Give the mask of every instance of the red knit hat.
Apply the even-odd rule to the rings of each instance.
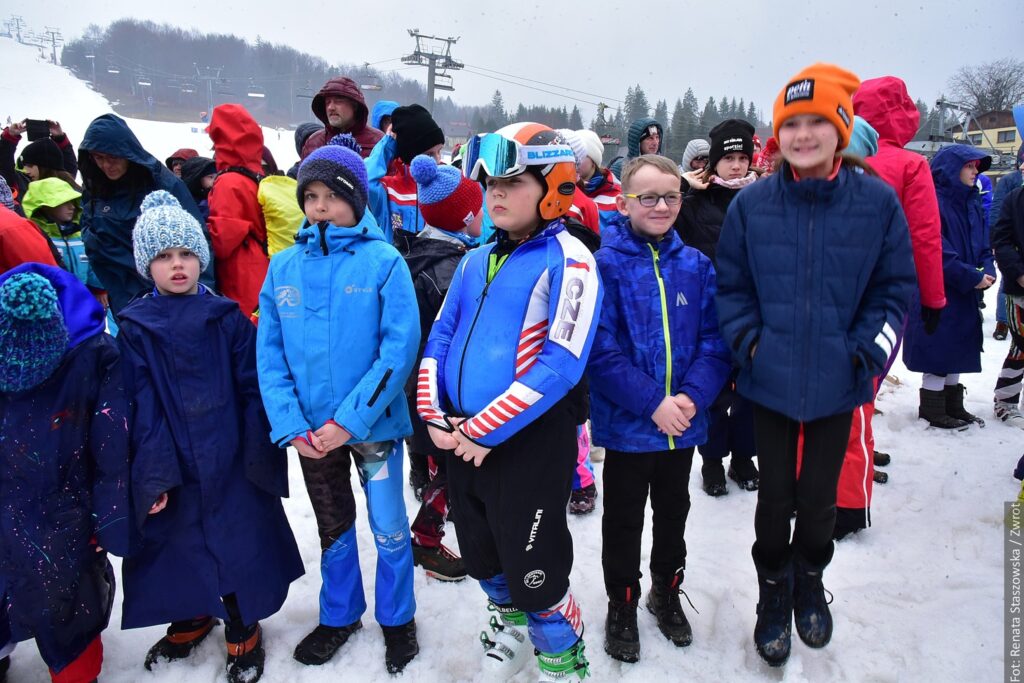
[[[451,232],[461,232],[469,226],[481,209],[483,201],[481,185],[464,177],[459,169],[451,166],[438,165],[434,159],[425,155],[420,155],[414,158],[410,167],[410,172],[417,184],[417,193],[420,211],[428,225]]]

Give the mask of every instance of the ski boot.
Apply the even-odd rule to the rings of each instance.
[[[487,680],[504,681],[512,677],[524,667],[532,649],[528,642],[528,624],[526,614],[510,605],[498,605],[489,601],[487,610],[498,613],[490,617],[489,624],[492,634],[485,631],[481,632],[480,639],[485,651],[484,660],[482,668]]]
[[[567,650],[560,653],[551,653],[537,652],[537,658],[540,669],[539,683],[561,683],[570,679],[575,675],[580,681],[589,675],[589,663],[584,655],[585,645],[581,638],[577,643]]]

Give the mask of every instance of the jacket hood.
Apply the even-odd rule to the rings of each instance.
[[[304,220],[302,226],[296,234],[296,244],[304,244],[307,252],[322,253],[325,245],[329,254],[340,252],[361,241],[372,240],[386,241],[383,233],[370,211],[366,211],[357,225],[350,227],[342,227],[326,222],[318,224],[310,224],[308,220]],[[323,225],[325,230],[321,231]]]
[[[91,152],[98,152],[126,159],[147,169],[151,174],[154,181],[158,181],[165,166],[145,149],[124,120],[113,114],[104,114],[93,120],[87,129],[79,148],[79,166],[83,176],[100,172],[91,158]]]
[[[931,160],[930,165],[937,192],[945,195],[968,194],[976,191],[975,186],[964,185],[960,180],[960,173],[964,165],[969,161],[980,160],[980,171],[987,170],[991,163],[991,157],[975,147],[959,144],[943,147]]]
[[[404,256],[411,275],[414,279],[418,274],[447,259],[456,256],[460,257],[468,251],[466,246],[444,238],[431,237],[422,231],[419,236],[409,241],[409,252]]]
[[[355,81],[347,77],[337,77],[329,80],[313,98],[311,106],[314,115],[321,121],[331,134],[326,135],[328,140],[338,133],[343,132],[355,133],[365,127],[368,119],[368,110],[362,93]],[[357,104],[355,112],[355,124],[350,131],[340,131],[330,126],[326,113],[326,107],[325,100],[327,96],[338,96],[348,98]]]
[[[199,156],[197,150],[189,148],[181,148],[172,153],[165,161],[165,165],[170,168],[172,159],[179,159],[183,161]]]
[[[223,171],[231,167],[242,167],[257,174],[262,174],[262,160],[264,141],[262,129],[243,106],[236,104],[223,104],[214,108],[210,123],[206,130],[213,142],[216,167],[218,171]]]
[[[73,220],[77,223],[81,212],[81,193],[59,178],[52,177],[30,182],[22,204],[27,217],[37,221],[51,222],[41,211],[37,217],[36,212],[43,207],[53,208],[69,201],[74,201],[76,209]]]
[[[0,275],[0,286],[13,275],[21,273],[34,273],[46,278],[53,286],[56,291],[60,307],[68,333],[68,350],[72,349],[88,339],[105,331],[106,313],[96,299],[75,275],[63,269],[53,266],[30,262],[18,266]]]
[[[920,127],[920,113],[907,91],[906,84],[901,79],[891,76],[865,80],[853,97],[855,113],[865,119],[877,131],[880,142],[892,142],[903,148],[912,139]]]
[[[638,119],[631,124],[629,128],[627,137],[628,149],[628,158],[633,158],[640,155],[640,138],[642,133],[648,126],[653,125],[657,127],[659,134],[659,147],[656,153],[661,153],[664,142],[663,126],[653,118],[647,117]]]
[[[159,333],[166,330],[169,320],[166,312],[174,306],[190,305],[189,315],[200,317],[205,320],[217,320],[229,315],[234,315],[239,310],[238,305],[234,300],[207,291],[191,296],[157,295],[150,293],[136,299],[118,314],[119,318],[129,320],[150,331]]]
[[[201,184],[202,178],[216,173],[216,165],[213,159],[202,157],[196,157],[187,161],[182,165],[181,172],[181,178],[194,198],[198,197],[203,198],[206,194],[203,190]]]
[[[381,100],[376,103],[372,110],[370,118],[371,124],[374,128],[381,129],[380,123],[383,116],[391,116],[393,112],[399,105],[396,101]]]

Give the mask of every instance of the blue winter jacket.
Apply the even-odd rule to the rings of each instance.
[[[990,219],[990,225],[994,225],[995,222],[999,217],[1003,200],[1014,190],[1024,185],[1024,174],[1018,169],[1001,177],[997,183],[993,193],[993,197],[989,215]]]
[[[798,421],[809,421],[847,411],[870,400],[874,393],[872,378],[882,370],[894,346],[916,280],[906,220],[893,190],[880,180],[841,168],[835,178],[795,181],[787,164],[777,173],[742,190],[729,206],[717,252],[718,293],[716,298],[722,334],[741,369],[736,383],[740,393],[754,402]]]
[[[138,298],[122,311],[118,341],[124,361],[126,383],[133,401],[131,421],[132,465],[132,512],[141,536],[140,547],[123,563],[124,595],[122,627],[131,628],[160,624],[206,614],[229,618],[220,597],[235,593],[244,623],[250,624],[276,613],[284,602],[291,582],[303,574],[302,562],[279,498],[288,494],[287,453],[271,444],[256,373],[255,329],[234,301],[203,290],[195,296],[164,296],[151,294]],[[168,493],[168,507],[151,516],[148,508],[164,493]]]
[[[381,124],[381,119],[385,116],[391,116],[394,110],[400,106],[398,102],[386,100],[381,100],[373,105],[370,118],[371,122],[371,126],[385,132]]]
[[[969,161],[986,157],[984,152],[968,145],[952,145],[942,149],[931,161],[942,227],[943,270],[947,301],[934,334],[926,335],[920,316],[911,316],[906,332],[903,357],[908,370],[939,375],[980,371],[983,341],[982,318],[979,308],[979,290],[974,289],[986,273],[995,277],[994,259],[984,207],[977,187],[964,185],[959,178],[963,165]],[[918,305],[916,294],[911,305]]]
[[[0,275],[0,285],[15,274],[29,272],[41,275],[53,283],[69,335],[67,350],[53,374],[41,383],[23,392],[0,393],[0,544],[0,619],[9,621],[13,642],[34,638],[47,665],[58,672],[75,660],[107,625],[114,598],[114,575],[105,553],[96,553],[96,544],[121,556],[127,553],[130,533],[129,506],[128,405],[122,379],[122,364],[115,343],[104,331],[104,311],[89,292],[70,272],[51,266],[27,262]]]
[[[369,157],[365,159],[368,177],[368,206],[388,243],[403,244],[395,240],[395,230],[418,234],[427,224],[419,209],[417,186],[407,167],[400,163],[400,172],[392,174],[392,165],[397,157],[397,143],[394,137],[384,135],[374,147]]]
[[[590,381],[592,421],[595,441],[611,449],[630,452],[651,452],[702,445],[707,439],[708,410],[731,371],[730,353],[719,333],[715,301],[716,277],[711,261],[697,250],[684,245],[674,228],[658,244],[635,234],[626,220],[610,225],[602,235],[602,246],[595,255],[606,291],[587,372]],[[681,438],[660,434],[651,417],[665,396],[686,393],[699,409]]]
[[[295,246],[273,256],[260,296],[260,320],[258,330],[258,361],[260,385],[271,426],[271,439],[282,446],[333,419],[352,435],[352,442],[381,441],[402,438],[413,433],[403,386],[415,363],[419,340],[419,313],[409,269],[396,249],[387,243],[369,210],[355,227],[303,223]]]
[[[500,444],[544,413],[567,394],[581,379],[596,331],[603,293],[594,257],[583,243],[568,233],[561,219],[553,222],[513,250],[491,279],[491,254],[499,244],[495,242],[470,251],[459,264],[441,310],[428,339],[418,377],[417,411],[423,420],[447,431],[446,413],[469,418],[460,427],[468,437],[489,448]]]
[[[167,190],[177,198],[183,208],[194,216],[206,232],[205,223],[186,185],[154,157],[146,151],[124,120],[111,113],[95,118],[88,128],[79,149],[79,164],[85,184],[83,193],[81,222],[82,236],[92,269],[108,293],[111,309],[117,314],[134,297],[149,290],[151,286],[136,270],[133,250],[132,233],[142,201],[147,194],[158,189]],[[112,196],[100,197],[95,194],[90,179],[102,173],[92,159],[92,152],[99,152],[126,159],[145,170],[142,184],[135,185],[126,180],[117,184]],[[214,288],[213,261],[211,257],[210,264],[199,280],[210,288]]]

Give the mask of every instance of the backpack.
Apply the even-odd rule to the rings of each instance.
[[[231,172],[243,175],[257,184],[258,190],[257,197],[261,207],[267,232],[266,253],[271,256],[295,244],[295,236],[305,217],[303,212],[296,199],[297,180],[284,175],[274,175],[264,176],[244,167],[233,166],[220,171],[218,175]]]

